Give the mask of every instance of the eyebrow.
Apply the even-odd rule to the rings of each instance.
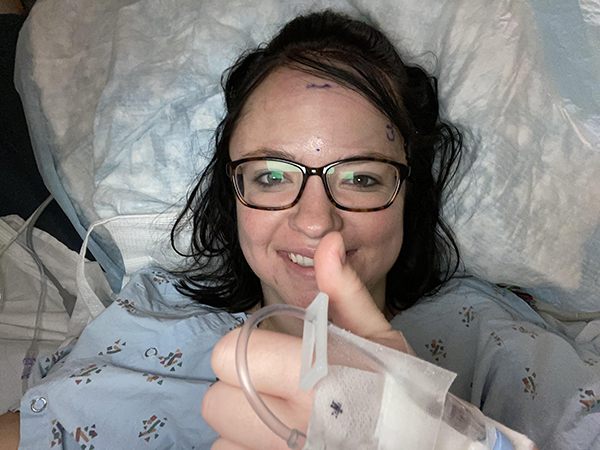
[[[292,161],[297,161],[296,157],[293,153],[279,149],[261,148],[248,153],[243,158],[256,157],[270,157],[284,159]],[[397,160],[394,156],[387,155],[376,151],[371,151],[364,153],[358,153],[347,155],[344,159],[366,157],[379,158],[391,160]]]
[[[254,157],[271,157],[291,160],[294,161],[295,159],[293,154],[284,150],[276,149],[265,148],[261,148],[248,153],[243,158]]]
[[[356,157],[366,157],[379,158],[391,160],[395,160],[397,155],[392,155],[394,156],[387,155],[379,152],[373,151],[369,152],[349,156],[349,158]]]

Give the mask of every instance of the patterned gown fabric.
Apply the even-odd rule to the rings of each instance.
[[[208,449],[217,436],[202,419],[200,412],[203,395],[216,378],[210,366],[210,358],[215,344],[226,333],[244,321],[245,314],[233,315],[200,307],[177,292],[173,286],[173,278],[162,272],[148,271],[134,276],[112,305],[86,328],[76,344],[42,360],[39,368],[43,381],[26,393],[21,404],[21,449],[71,449],[84,450],[147,449]]]
[[[570,328],[559,322],[546,321],[528,305],[528,295],[513,287],[504,288],[473,278],[453,279],[438,295],[420,300],[415,306],[392,319],[392,325],[403,333],[419,357],[453,371],[458,375],[450,389],[452,393],[474,404],[488,416],[530,437],[541,450],[579,450],[600,449],[600,337],[600,321],[573,324]]]
[[[201,418],[200,409],[203,395],[216,378],[210,366],[210,357],[215,344],[227,332],[245,321],[245,315],[220,312],[196,305],[175,290],[172,276],[158,271],[145,271],[134,276],[112,305],[86,328],[76,344],[40,361],[37,374],[41,381],[26,393],[21,404],[21,450],[58,448],[82,450],[126,449],[208,449],[217,436]],[[581,325],[574,334],[559,330],[560,325],[543,320],[523,299],[510,290],[472,278],[452,280],[438,295],[426,298],[393,319],[392,326],[402,331],[420,357],[458,373],[450,391],[481,408],[485,414],[531,437],[541,450],[576,449],[600,449],[600,327],[597,321]]]

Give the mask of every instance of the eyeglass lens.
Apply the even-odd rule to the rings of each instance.
[[[396,192],[399,176],[399,172],[396,167],[388,163],[376,161],[351,161],[338,164],[329,168],[326,173],[327,184],[331,195],[336,202],[343,207],[361,209],[378,208],[387,204]],[[243,198],[249,205],[269,208],[282,207],[292,204],[296,199],[302,187],[304,175],[300,167],[282,161],[264,160],[251,160],[237,166],[234,177],[239,191]]]

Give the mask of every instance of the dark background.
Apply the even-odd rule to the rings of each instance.
[[[13,80],[16,45],[19,32],[26,18],[27,12],[33,2],[17,3],[16,10],[19,14],[0,14],[0,217],[16,213],[26,220],[50,194],[46,188],[39,173],[34,157],[23,108]],[[53,235],[73,250],[78,251],[81,245],[81,239],[56,202],[51,202],[35,225]]]

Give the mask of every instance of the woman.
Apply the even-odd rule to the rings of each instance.
[[[459,255],[450,233],[440,217],[441,194],[460,152],[460,134],[439,120],[435,81],[419,68],[406,66],[388,40],[374,28],[328,11],[294,19],[265,47],[242,57],[230,71],[225,84],[227,115],[217,131],[216,153],[186,207],[194,223],[194,258],[203,271],[185,278],[180,290],[200,302],[235,312],[247,311],[258,305],[290,304],[306,308],[320,290],[330,295],[330,319],[339,326],[402,351],[410,349],[400,332],[393,330],[388,320],[423,296],[438,289],[455,270]],[[219,382],[208,393],[203,404],[203,416],[219,434],[227,436],[233,431],[232,441],[221,438],[213,448],[238,448],[241,444],[260,449],[283,444],[255,418],[238,389]],[[267,324],[268,329],[299,334],[292,324],[281,320]],[[264,342],[282,340],[293,346],[293,340],[271,335]],[[217,268],[205,263],[206,257],[221,258]],[[433,177],[432,166],[437,156],[441,170]],[[293,389],[302,404],[311,402]],[[224,369],[219,378],[228,379]]]
[[[292,269],[308,265],[321,238],[331,231],[340,231],[346,246],[348,261],[371,292],[379,309],[390,317],[440,287],[458,268],[458,249],[440,214],[442,191],[454,172],[461,150],[461,134],[439,120],[436,80],[419,68],[406,65],[384,35],[367,24],[328,12],[293,19],[267,46],[245,55],[230,69],[224,85],[227,114],[217,130],[215,155],[193,192],[178,226],[188,218],[194,226],[192,247],[199,273],[187,276],[182,283],[182,291],[199,302],[234,312],[247,311],[259,305],[285,301],[306,306],[318,292],[311,269],[297,270],[301,278],[288,278],[285,292],[276,292],[274,279],[283,262]],[[250,157],[273,157],[315,167],[357,157],[382,159],[374,165],[395,177],[376,199],[362,204],[357,190],[341,189],[335,184],[337,174],[333,165],[321,183],[315,178],[301,178],[302,164],[284,169],[295,182],[284,199],[249,199],[240,180],[245,170],[256,170],[262,163],[236,163]],[[313,213],[319,223],[303,224],[304,203],[323,208]],[[276,230],[284,220],[300,238]],[[364,182],[367,193],[378,180],[357,179],[354,186]],[[304,200],[318,189],[319,203]],[[308,257],[308,264],[294,260],[293,254]],[[313,280],[311,288],[297,283],[299,279]],[[303,292],[304,298],[290,301],[298,291]],[[214,256],[222,263],[214,266]],[[436,160],[436,175],[431,173]]]
[[[222,382],[216,383],[208,362],[216,342],[257,306],[282,303],[306,307],[320,290],[330,295],[330,319],[338,326],[401,351],[411,351],[402,333],[412,325],[411,313],[432,303],[416,301],[439,290],[455,273],[459,260],[456,246],[440,215],[441,193],[454,172],[461,150],[460,134],[439,119],[435,80],[421,69],[405,65],[389,41],[373,27],[331,12],[323,12],[294,19],[266,46],[244,55],[227,74],[224,84],[227,114],[217,130],[215,156],[193,191],[173,235],[190,220],[193,226],[192,253],[196,267],[179,280],[155,271],[142,272],[126,286],[115,303],[88,326],[69,355],[59,355],[40,370],[46,379],[26,393],[21,405],[21,448],[39,448],[40,442],[74,448],[93,445],[97,448],[170,448],[208,448],[217,437],[199,417],[200,401],[214,382],[202,405],[202,414],[221,436],[213,448],[265,448],[286,443],[267,433],[242,400],[231,366],[231,333],[216,347],[212,364]],[[299,334],[293,323],[274,321],[264,325],[261,363],[272,368],[268,354],[297,345],[297,339],[274,331]],[[303,397],[289,409],[283,401],[281,414],[306,424],[311,398]],[[468,367],[455,366],[464,398],[468,399],[475,376],[470,372],[476,360]],[[260,380],[266,393],[278,397],[277,387],[295,384],[284,378]],[[437,323],[452,329],[450,315],[432,321],[430,314],[419,327],[435,329]],[[442,365],[446,358],[440,338],[429,353]],[[476,354],[478,340],[465,335],[465,353]],[[502,307],[486,299],[490,317],[502,317]],[[478,322],[468,322],[463,328],[471,333]],[[420,342],[416,330],[408,341]],[[215,308],[198,310],[198,303]]]
[[[215,156],[193,192],[178,226],[191,216],[194,228],[193,252],[197,270],[182,279],[179,290],[199,302],[235,313],[249,311],[264,304],[287,303],[306,307],[320,290],[331,294],[330,316],[338,325],[401,350],[408,348],[400,333],[394,331],[387,320],[425,294],[437,289],[452,273],[458,261],[456,247],[439,214],[441,193],[460,150],[460,135],[439,121],[435,80],[419,68],[406,66],[388,40],[371,26],[328,11],[298,18],[288,24],[268,46],[244,55],[227,74],[225,85],[227,114],[217,131]],[[289,330],[290,324],[276,322],[267,325],[274,330]],[[430,168],[437,156],[441,168],[434,179]],[[324,168],[320,176],[312,177],[313,168]],[[55,426],[56,433],[69,434]],[[86,342],[90,330],[81,337]]]

